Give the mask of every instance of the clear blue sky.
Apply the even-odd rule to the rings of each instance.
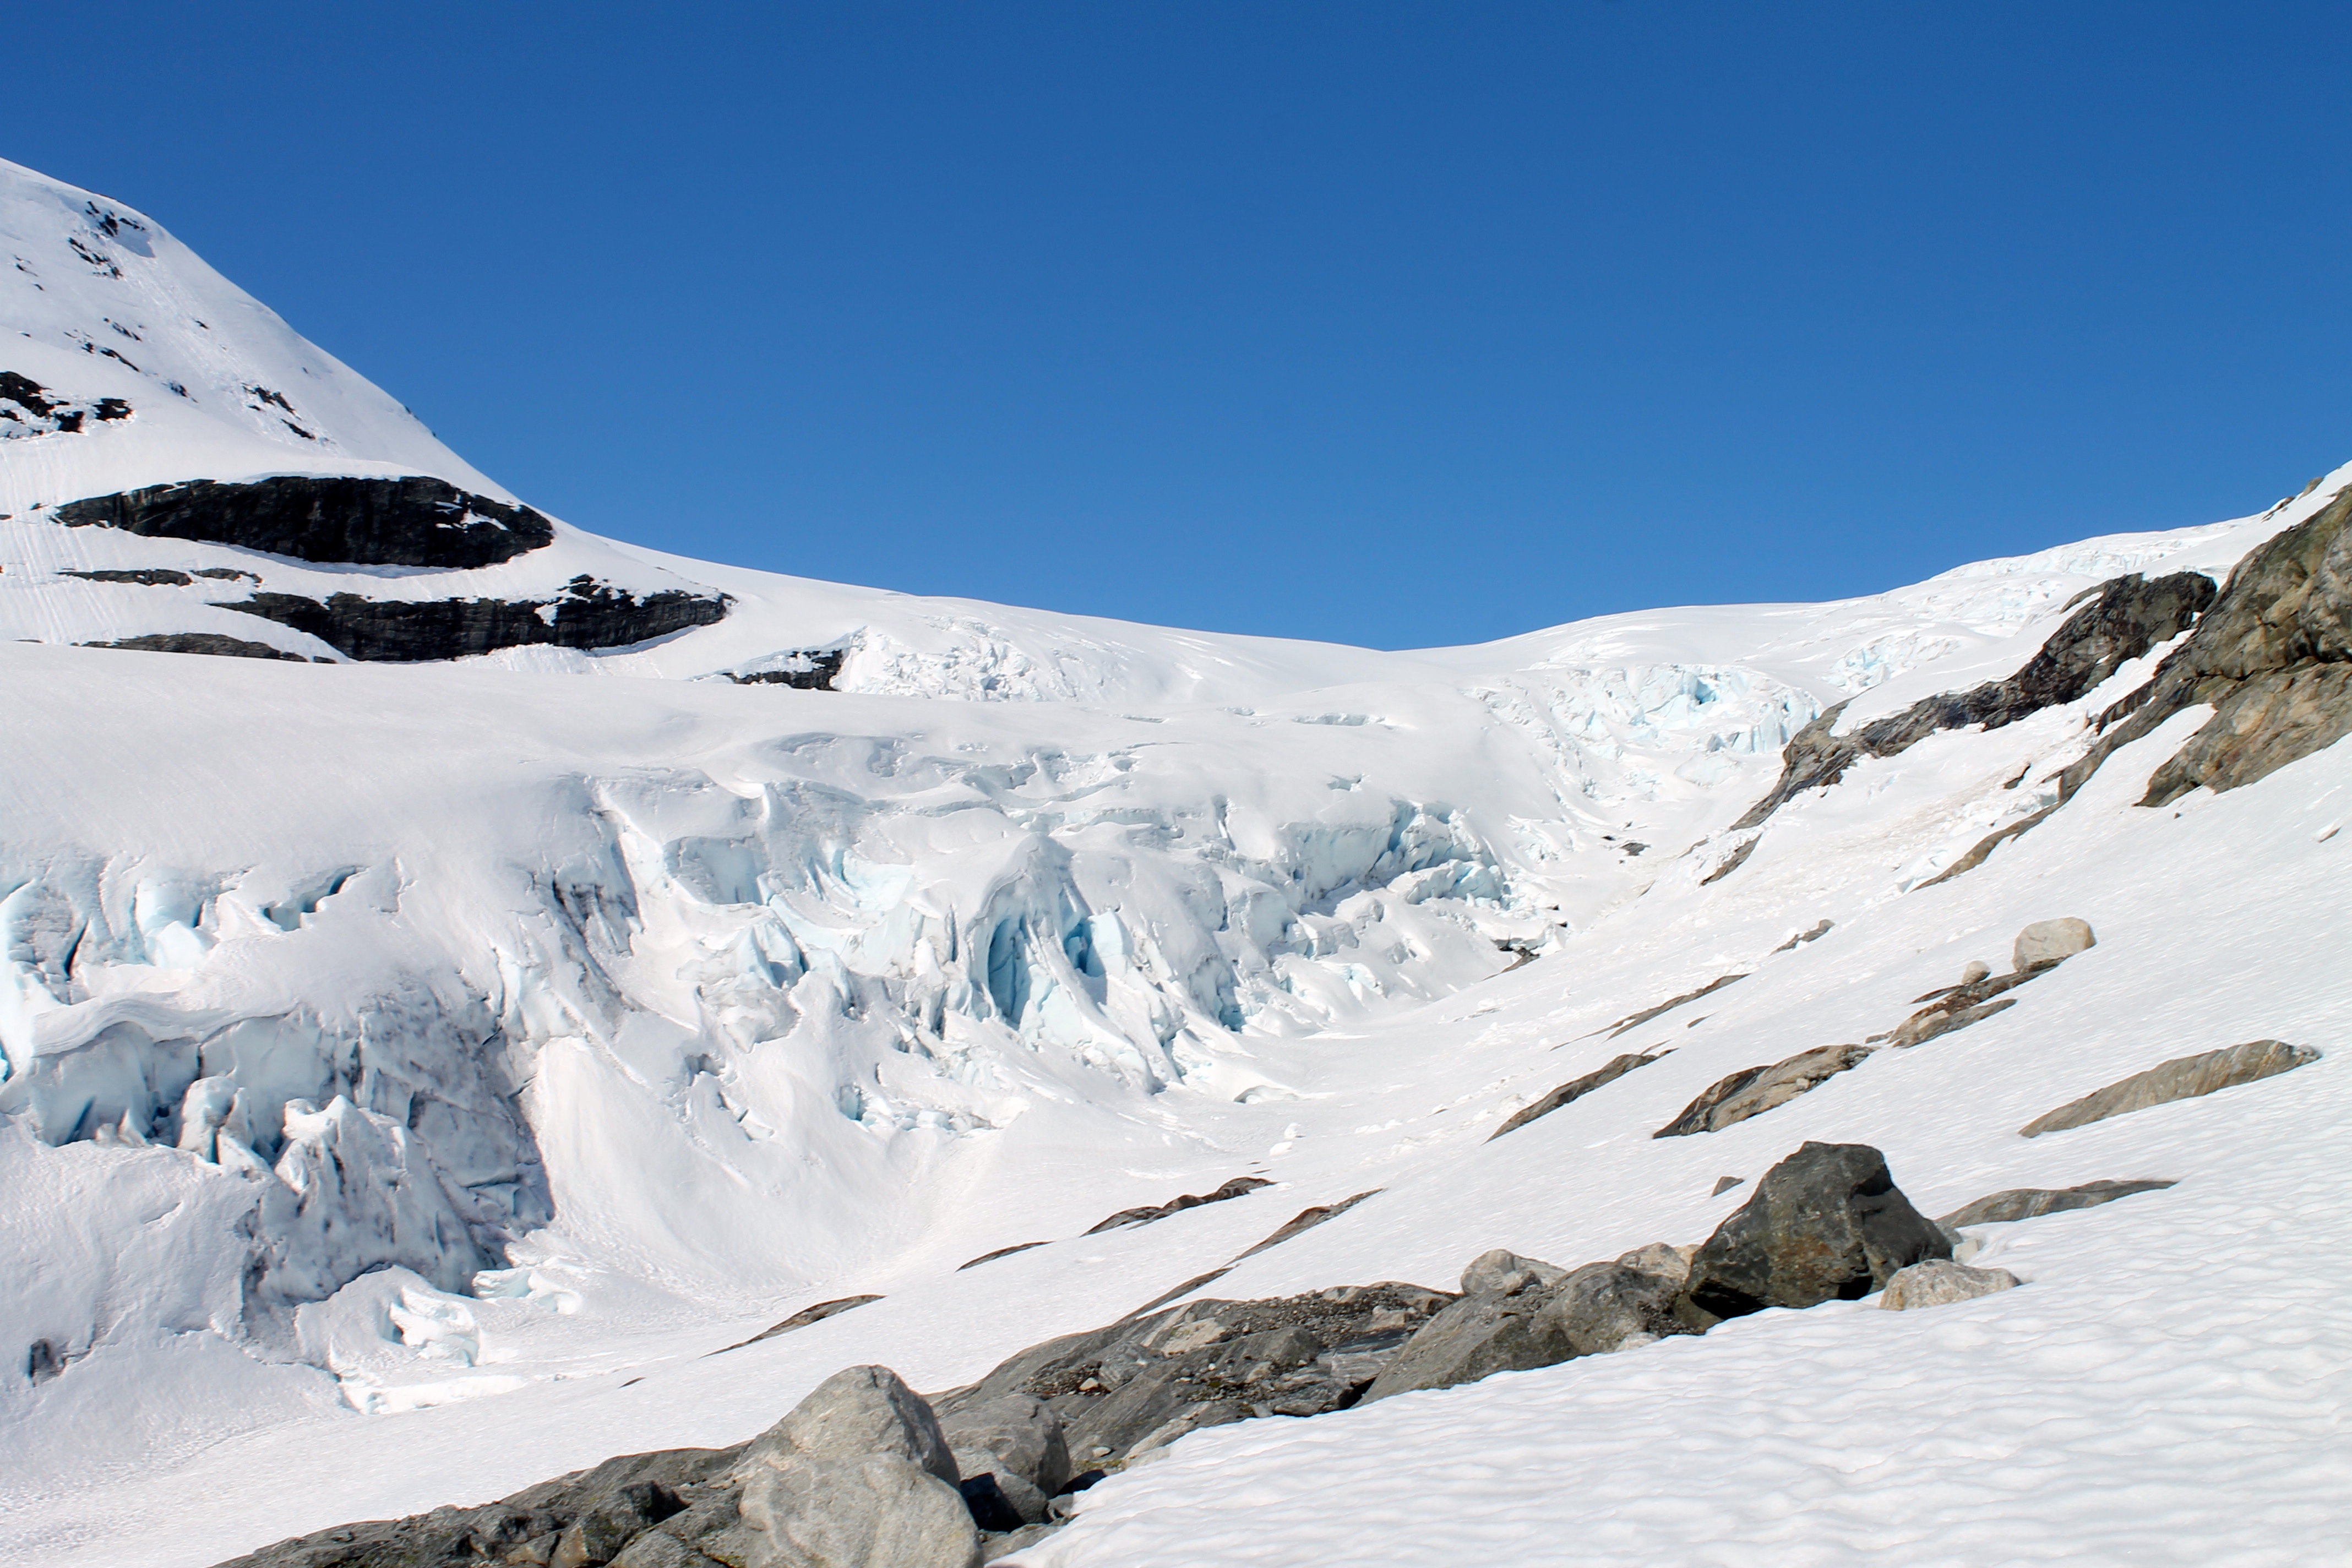
[[[0,153],[144,209],[526,498],[581,525],[668,549],[808,575],[1206,627],[1400,646],[1473,641],[1628,606],[1868,593],[1994,552],[2256,510],[2352,454],[2348,374],[2352,6],[2286,4],[1793,4],[1560,0],[1543,5],[1033,4],[192,5],[132,3],[12,10]]]

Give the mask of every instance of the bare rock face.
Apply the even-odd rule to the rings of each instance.
[[[2319,1051],[2275,1040],[2257,1040],[2231,1047],[2173,1060],[2132,1076],[2043,1115],[2020,1130],[2022,1136],[2031,1137],[2068,1129],[2179,1100],[2196,1098],[2287,1071],[2320,1058]]]
[[[971,1512],[960,1490],[929,1470],[887,1454],[856,1458],[795,1456],[781,1466],[766,1467],[746,1483],[740,1509],[754,1538],[745,1568],[980,1568],[980,1538]]]
[[[1901,1269],[1888,1281],[1880,1303],[1885,1310],[1901,1310],[1942,1305],[1974,1299],[2016,1288],[2021,1282],[2005,1269],[1975,1268],[1946,1259],[1929,1259]]]
[[[1928,1258],[1948,1258],[1951,1246],[1937,1225],[1917,1213],[1894,1184],[1883,1154],[1867,1145],[1809,1142],[1767,1172],[1755,1194],[1719,1226],[1693,1260],[1688,1291],[1695,1306],[1720,1319],[1739,1316],[1769,1307],[1806,1308],[1832,1300],[1856,1300],[1884,1287],[1899,1269]]]
[[[2105,584],[2096,599],[2066,621],[2023,667],[2005,680],[1984,683],[1965,692],[1937,694],[1841,737],[1832,733],[1846,704],[1829,709],[1798,733],[1784,751],[1783,773],[1772,790],[1733,826],[1735,832],[1760,825],[1780,805],[1805,790],[1836,784],[1846,768],[1865,758],[1895,756],[1932,733],[1976,725],[1990,730],[2088,694],[2127,661],[2186,629],[2216,596],[2211,580],[2198,573],[2180,573],[2151,581],[2134,574]]]
[[[2095,946],[2096,940],[2091,924],[2078,918],[2068,917],[2032,922],[2020,932],[2013,945],[2013,970],[2022,972],[2055,963]]]
[[[1573,1104],[1596,1089],[1613,1083],[1636,1068],[1645,1068],[1665,1053],[1654,1051],[1647,1055],[1631,1052],[1612,1058],[1580,1078],[1561,1085],[1531,1105],[1523,1108],[1486,1137],[1489,1144],[1507,1132],[1515,1132],[1540,1116],[1549,1116],[1562,1106]]]
[[[1652,1134],[1654,1139],[1717,1131],[1780,1106],[1818,1087],[1829,1079],[1857,1066],[1874,1053],[1867,1045],[1843,1044],[1817,1047],[1768,1066],[1747,1068],[1720,1079],[1694,1100],[1675,1119]]]
[[[2166,1189],[2176,1184],[2168,1179],[2117,1181],[2100,1180],[2066,1189],[2008,1189],[1985,1196],[1937,1219],[1938,1224],[1949,1229],[1973,1225],[2011,1222],[2047,1214],[2095,1206],[2139,1193]]]
[[[68,502],[52,509],[51,517],[68,527],[107,526],[146,536],[231,545],[311,562],[465,569],[497,564],[551,542],[555,532],[550,520],[530,508],[473,494],[426,475],[383,478],[296,476],[236,483],[204,479],[157,486]]]

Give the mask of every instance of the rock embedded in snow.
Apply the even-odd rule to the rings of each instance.
[[[1988,978],[1991,973],[1989,965],[1982,960],[1972,960],[1964,967],[1959,984],[1969,985]]]
[[[2137,574],[2114,578],[2101,587],[2095,599],[2058,628],[2030,660],[2007,679],[1985,682],[1967,691],[1939,693],[1843,735],[1834,732],[1849,702],[1839,703],[1805,726],[1785,748],[1782,774],[1773,789],[1733,825],[1734,832],[1759,826],[1797,794],[1839,783],[1846,769],[1867,758],[1892,758],[1936,732],[1978,726],[1990,731],[2091,693],[2123,664],[2186,629],[2215,597],[2215,584],[2202,573],[2185,572],[2149,581]]]
[[[1652,1134],[1654,1139],[1717,1131],[1780,1106],[1858,1065],[1874,1053],[1868,1045],[1841,1044],[1817,1047],[1773,1064],[1743,1069],[1722,1079],[1700,1094],[1674,1120]]]
[[[467,492],[446,481],[420,474],[395,478],[278,475],[241,483],[199,479],[68,501],[50,509],[51,520],[68,527],[105,526],[144,536],[224,544],[315,563],[459,569],[495,565],[552,542],[554,525],[532,509]]]
[[[1610,1083],[1627,1073],[1661,1058],[1665,1052],[1620,1054],[1600,1068],[1554,1089],[1512,1115],[1487,1139],[1488,1142],[1558,1110]]]
[[[1888,1280],[1880,1302],[1881,1308],[1892,1310],[1912,1310],[1967,1300],[2016,1288],[2021,1281],[2005,1269],[1975,1268],[1948,1259],[1929,1259],[1900,1269]]]
[[[2200,1097],[2282,1073],[2320,1059],[2320,1051],[2275,1040],[2258,1040],[2231,1047],[2172,1060],[2124,1079],[2044,1114],[2021,1129],[2021,1136],[2031,1137],[2074,1128],[2176,1100]]]
[[[2096,945],[2096,940],[2090,923],[2078,918],[2069,917],[2033,922],[2020,931],[2013,947],[2013,971],[2023,972],[2054,964]]]
[[[1971,1225],[2011,1222],[2042,1215],[2096,1206],[2140,1193],[2167,1189],[2177,1184],[2169,1179],[2125,1180],[2100,1180],[2065,1189],[2008,1189],[1985,1196],[1937,1219],[1948,1230]]]
[[[1688,1291],[1695,1305],[1718,1318],[1738,1317],[1770,1307],[1806,1308],[1832,1300],[1856,1300],[1884,1287],[1895,1272],[1921,1260],[1949,1258],[1950,1244],[1933,1222],[1919,1215],[1894,1183],[1882,1152],[1867,1145],[1809,1142],[1768,1171],[1750,1199],[1723,1222],[1693,1260]]]

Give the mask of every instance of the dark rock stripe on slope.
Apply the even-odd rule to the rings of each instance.
[[[411,662],[455,658],[518,647],[545,645],[586,650],[630,646],[721,620],[729,608],[730,599],[667,589],[643,597],[583,575],[572,580],[560,597],[544,600],[454,599],[428,600],[373,599],[355,594],[337,594],[323,602],[303,596],[267,591],[220,607],[266,618],[318,637],[353,660],[375,662]]]
[[[1977,725],[1998,729],[2047,707],[2073,701],[2094,690],[2123,664],[2177,635],[2215,599],[2212,580],[2191,571],[2148,581],[2138,574],[2115,579],[2100,589],[2097,599],[2066,621],[2015,675],[1961,692],[1937,694],[1841,737],[1831,734],[1847,704],[1832,706],[1801,731],[1784,752],[1784,772],[1773,789],[1733,826],[1733,832],[1758,826],[1781,805],[1804,790],[1837,784],[1846,768],[1865,758],[1890,758],[1937,731]]]
[[[146,536],[231,545],[311,562],[463,569],[497,564],[551,542],[554,526],[535,510],[467,492],[440,479],[424,476],[392,478],[280,476],[247,482],[192,481],[155,486],[67,502],[51,509],[50,517],[70,527],[107,526]]]
[[[309,663],[303,655],[277,648],[266,644],[214,634],[194,633],[147,634],[104,643],[83,644],[79,646],[102,648],[247,658]]]

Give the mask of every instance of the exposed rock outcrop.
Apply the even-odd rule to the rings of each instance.
[[[1280,1245],[1306,1231],[1337,1217],[1383,1190],[1376,1188],[1357,1194],[1333,1204],[1311,1206],[1303,1210],[1266,1237],[1237,1256],[1235,1262]]]
[[[352,659],[372,662],[411,662],[449,659],[524,646],[554,646],[585,650],[631,646],[723,619],[730,603],[725,595],[706,596],[669,588],[642,597],[584,575],[574,578],[558,597],[533,600],[462,599],[419,600],[378,599],[344,592],[324,601],[268,591],[218,606],[277,622],[319,638]]]
[[[121,398],[107,397],[87,402],[59,395],[17,373],[0,370],[0,437],[81,433],[91,420],[100,423],[121,421],[131,416],[131,405]]]
[[[1143,1206],[1119,1211],[1090,1227],[1086,1234],[1091,1235],[1115,1228],[1147,1224],[1191,1208],[1239,1197],[1273,1184],[1267,1179],[1244,1176],[1231,1179],[1208,1194],[1183,1194],[1162,1205]]]
[[[1706,1089],[1671,1121],[1653,1133],[1654,1139],[1717,1131],[1773,1109],[1818,1087],[1830,1078],[1853,1068],[1874,1053],[1865,1045],[1840,1044],[1816,1047],[1775,1063],[1740,1070],[1724,1078]]]
[[[1607,1032],[1614,1038],[1664,1014],[1748,977],[1748,971],[1725,974],[1701,987],[1622,1018],[1607,1027]]]
[[[2321,1052],[2268,1038],[2174,1060],[2132,1076],[2044,1114],[2020,1130],[2025,1138],[2068,1129],[2179,1100],[2200,1097],[2228,1088],[2282,1073],[2319,1059]]]
[[[1932,1259],[1909,1266],[1896,1272],[1887,1283],[1880,1302],[1882,1309],[1893,1310],[1913,1310],[1963,1301],[2016,1288],[2021,1281],[2005,1269],[1979,1268],[1947,1259]]]
[[[552,522],[532,509],[473,494],[431,477],[370,478],[287,475],[233,484],[206,479],[155,486],[66,502],[49,509],[52,519],[69,527],[107,526],[142,535],[229,545],[318,563],[471,569],[502,563],[553,541]]]
[[[1473,1262],[1462,1279],[1465,1294],[1416,1331],[1363,1394],[1364,1403],[1409,1391],[1453,1386],[1506,1371],[1528,1370],[1675,1335],[1703,1332],[1716,1319],[1694,1309],[1685,1291],[1689,1258],[1678,1248],[1656,1244],[1613,1260],[1567,1269],[1497,1249]]]
[[[2167,1189],[2177,1184],[2168,1179],[2119,1181],[2101,1180],[2065,1189],[2007,1189],[1975,1201],[1937,1219],[1937,1223],[1948,1230],[1972,1225],[2011,1222],[2047,1214],[2096,1206],[2140,1193]]]
[[[209,633],[168,633],[144,635],[107,642],[79,645],[90,647],[269,659],[310,663],[303,655],[274,647],[266,644]]]
[[[880,1294],[863,1294],[817,1303],[795,1311],[783,1320],[747,1340],[709,1353],[717,1354],[741,1348],[825,1320],[838,1314],[883,1299]]]
[[[973,1385],[937,1396],[933,1404],[950,1428],[959,1428],[970,1414],[1013,1394],[1041,1402],[1066,1423],[1070,1462],[1081,1471],[1116,1467],[1134,1452],[1160,1446],[1200,1426],[1270,1415],[1306,1415],[1349,1406],[1418,1328],[1454,1300],[1442,1292],[1391,1283],[1328,1289],[1293,1298],[1250,1301],[1207,1300],[1142,1313],[1105,1327],[1036,1345],[1004,1362]]]
[[[2161,807],[2200,785],[2222,792],[2242,786],[2352,734],[2352,489],[2350,486],[2322,510],[2250,552],[2189,637],[2160,664],[2150,681],[2100,715],[2098,742],[2060,774],[2055,803],[1986,837],[1934,880],[1946,880],[1978,866],[2003,841],[2022,835],[2067,804],[2112,753],[2145,737],[2175,714],[2201,704],[2212,704],[2215,714],[2152,774],[2139,805]]]
[[[1894,1184],[1883,1153],[1868,1145],[1809,1142],[1768,1171],[1749,1200],[1723,1222],[1693,1260],[1688,1290],[1693,1304],[1717,1318],[1736,1317],[1771,1307],[1805,1308],[1831,1300],[1856,1300],[1884,1287],[1898,1270],[1928,1258],[1948,1258],[1951,1246],[1937,1225],[1918,1214]]]
[[[1600,1068],[1554,1089],[1510,1117],[1488,1137],[1490,1142],[1580,1099],[1634,1069],[1663,1058],[1664,1051],[1644,1054],[1622,1054]]]
[[[1735,832],[1759,826],[1780,805],[1806,790],[1834,784],[1856,761],[1895,756],[1932,733],[1976,725],[1991,731],[2050,707],[2076,700],[2097,688],[2123,665],[2186,629],[2215,599],[2214,584],[2205,574],[2190,571],[2149,581],[2138,574],[2113,579],[2100,589],[2096,599],[2066,621],[2015,675],[1961,692],[1937,694],[1840,737],[1832,732],[1849,702],[1830,708],[1799,731],[1785,750],[1783,773],[1771,791],[1732,826]]]
[[[219,1568],[440,1568],[450,1563],[525,1561],[553,1562],[558,1547],[571,1543],[570,1560],[584,1565],[622,1560],[634,1568],[667,1560],[651,1555],[626,1558],[624,1542],[666,1523],[674,1545],[716,1533],[735,1523],[734,1489],[726,1478],[740,1449],[685,1449],[625,1456],[524,1489],[502,1500],[473,1509],[445,1509],[400,1520],[348,1524],[289,1540],[223,1564]],[[698,1552],[676,1560],[687,1568],[702,1568],[713,1560]]]

